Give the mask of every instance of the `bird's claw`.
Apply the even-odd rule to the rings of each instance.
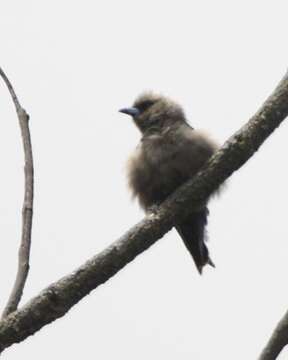
[[[155,215],[159,207],[156,205],[151,205],[147,210],[147,214],[150,215]]]

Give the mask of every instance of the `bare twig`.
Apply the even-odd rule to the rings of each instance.
[[[215,154],[201,172],[181,187],[164,202],[154,214],[148,216],[106,249],[73,272],[45,289],[19,310],[11,314],[0,322],[0,352],[14,343],[20,342],[36,332],[44,326],[65,315],[66,312],[91,291],[108,280],[138,255],[147,249],[159,239],[190,211],[204,202],[214,190],[235,171],[239,169],[255,152],[270,134],[275,130],[288,114],[288,81],[285,77],[277,88],[260,109],[245,126],[226,142],[222,148]]]
[[[286,312],[282,319],[279,322],[272,334],[267,344],[263,350],[258,360],[273,360],[277,359],[278,356],[282,350],[288,343],[288,312]]]
[[[17,114],[21,131],[23,145],[24,151],[25,165],[24,169],[25,173],[25,179],[24,202],[22,212],[22,234],[21,243],[19,248],[18,261],[18,269],[14,285],[6,306],[1,317],[4,318],[12,312],[16,310],[21,299],[29,270],[29,262],[31,242],[32,221],[33,213],[33,193],[34,177],[32,148],[29,127],[29,116],[20,104],[12,85],[8,78],[2,69],[0,67],[0,75],[6,84],[11,96],[16,109]]]

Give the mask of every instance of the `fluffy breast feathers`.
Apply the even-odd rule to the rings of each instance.
[[[142,138],[142,140],[128,161],[127,166],[128,183],[134,197],[138,198],[141,206],[146,210],[153,205],[158,205],[181,185],[190,178],[194,176],[217,149],[218,147],[206,134],[199,130],[195,130],[184,124],[176,129],[166,130],[164,134],[151,134]]]

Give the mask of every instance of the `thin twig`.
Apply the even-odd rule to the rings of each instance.
[[[263,350],[258,360],[273,360],[277,359],[278,356],[282,350],[287,344],[288,342],[288,312],[286,312],[282,319],[281,319],[276,327],[273,332],[267,344]]]
[[[22,210],[22,229],[21,242],[18,255],[18,268],[14,286],[2,315],[3,319],[12,312],[16,310],[21,299],[29,270],[29,263],[31,243],[32,220],[33,214],[33,193],[34,179],[33,158],[29,125],[29,116],[20,104],[12,85],[8,78],[2,69],[0,67],[0,75],[4,81],[9,91],[16,109],[20,127],[24,151],[24,158],[25,164],[24,168],[25,176],[24,204]]]
[[[288,114],[288,81],[285,77],[260,109],[245,126],[226,142],[222,148],[215,154],[204,168],[192,179],[182,186],[164,202],[154,214],[148,216],[106,249],[92,258],[78,269],[45,289],[20,309],[7,317],[0,322],[0,352],[15,343],[22,341],[39,330],[44,326],[63,316],[79,301],[94,289],[108,280],[138,255],[150,247],[193,209],[203,203],[232,173],[240,168],[258,149],[265,140],[280,124]]]

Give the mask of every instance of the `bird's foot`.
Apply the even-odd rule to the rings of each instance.
[[[158,205],[151,205],[147,210],[147,215],[155,215],[159,207]]]

